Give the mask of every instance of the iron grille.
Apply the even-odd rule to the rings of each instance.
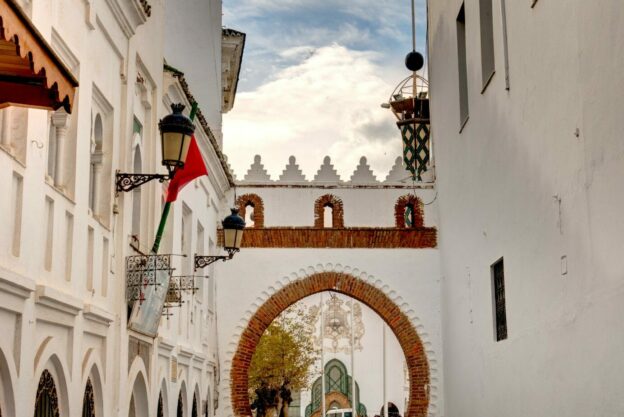
[[[92,384],[90,378],[88,378],[86,386],[83,400],[83,404],[82,417],[95,417],[94,393]]]
[[[506,303],[505,297],[504,266],[503,259],[501,259],[492,265],[492,270],[494,285],[495,311],[496,329],[496,341],[507,339]]]
[[[58,397],[53,377],[47,369],[43,371],[43,372],[38,385],[34,417],[59,417]]]

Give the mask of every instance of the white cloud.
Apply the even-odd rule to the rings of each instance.
[[[389,111],[380,108],[380,103],[386,100],[394,88],[393,84],[385,80],[381,75],[388,76],[387,71],[376,63],[377,55],[369,52],[359,52],[335,44],[314,49],[305,47],[282,52],[290,59],[300,59],[298,63],[276,73],[273,79],[252,91],[239,93],[233,110],[224,117],[224,148],[239,179],[243,177],[256,154],[262,155],[265,166],[274,179],[278,177],[291,155],[295,155],[306,176],[311,180],[326,154],[330,156],[343,179],[348,180],[361,156],[365,155],[379,179],[383,180],[401,150],[400,134]]]

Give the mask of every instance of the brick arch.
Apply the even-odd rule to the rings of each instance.
[[[405,417],[426,417],[429,406],[429,396],[430,370],[425,348],[411,320],[391,298],[381,289],[365,281],[350,274],[339,272],[319,272],[285,285],[266,300],[253,315],[242,332],[232,360],[230,372],[231,398],[234,415],[240,417],[252,415],[248,395],[248,369],[260,337],[273,320],[283,311],[296,302],[310,295],[330,290],[349,296],[368,306],[384,320],[396,336],[404,353],[409,372],[410,388],[410,398]]]
[[[344,228],[344,217],[343,204],[341,199],[331,194],[327,194],[318,198],[315,202],[314,213],[315,213],[314,228],[324,228],[324,208],[328,206],[332,208],[332,222],[333,228]]]
[[[254,224],[254,228],[264,228],[264,210],[263,201],[261,197],[256,194],[249,193],[239,196],[236,201],[236,205],[239,209],[239,213],[241,217],[245,218],[246,210],[246,206],[250,205],[254,207],[253,216]]]
[[[406,228],[404,213],[407,206],[411,205],[414,211],[413,217],[414,221],[412,228],[419,228],[424,226],[424,222],[423,203],[416,195],[405,195],[400,197],[399,197],[395,205],[395,224],[397,228]]]

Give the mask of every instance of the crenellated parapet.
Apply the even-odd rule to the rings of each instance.
[[[393,166],[383,181],[379,180],[373,172],[365,156],[361,157],[357,166],[348,180],[343,180],[333,165],[329,156],[325,156],[321,165],[312,179],[307,179],[298,165],[294,156],[290,156],[288,161],[278,179],[273,179],[264,166],[260,155],[255,155],[254,160],[242,180],[236,181],[239,186],[268,186],[277,187],[281,186],[324,187],[366,188],[371,187],[406,187],[427,188],[433,185],[435,177],[432,169],[423,174],[423,181],[412,182],[411,174],[406,168],[402,157],[397,157]]]

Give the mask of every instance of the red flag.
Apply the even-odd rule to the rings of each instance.
[[[186,161],[184,167],[177,169],[174,177],[169,184],[166,197],[166,202],[172,202],[176,200],[178,195],[178,192],[191,181],[196,178],[204,175],[208,175],[207,169],[197,144],[194,136],[193,136],[190,143]]]

